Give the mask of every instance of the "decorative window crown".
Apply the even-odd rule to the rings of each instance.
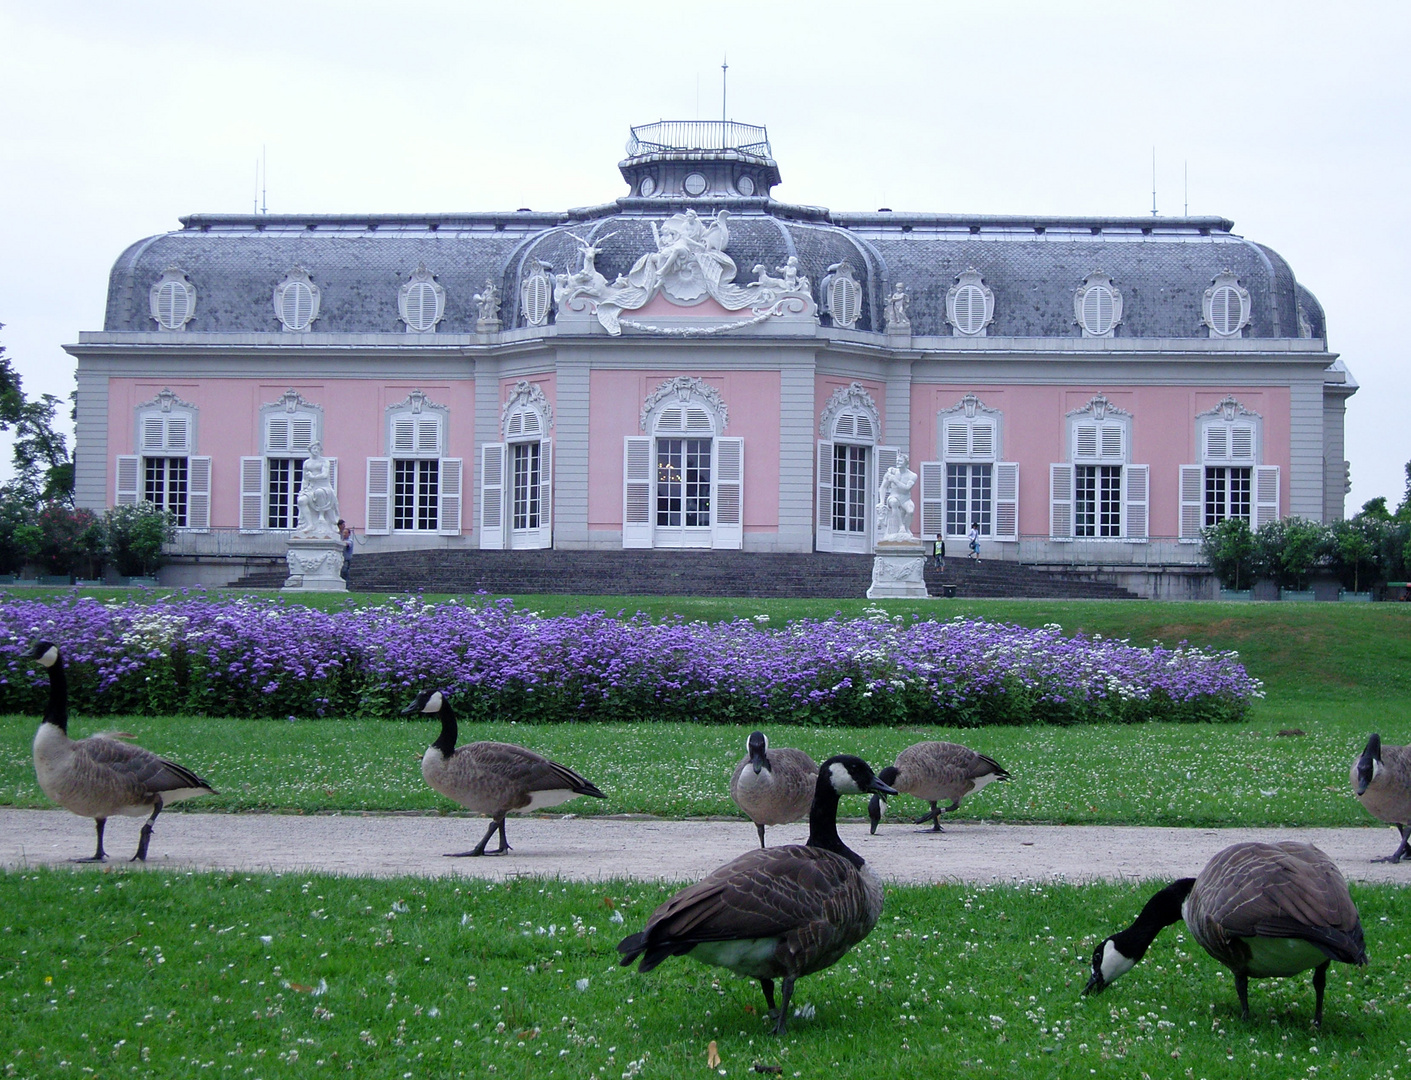
[[[261,407],[260,412],[262,417],[261,436],[265,453],[275,455],[297,455],[307,453],[314,444],[319,443],[322,437],[322,407],[307,402],[298,391],[290,388],[277,400]]]
[[[841,262],[830,266],[822,284],[826,310],[835,325],[847,329],[853,329],[861,315],[862,288],[850,263]]]
[[[689,428],[692,423],[699,425],[702,421],[694,413],[703,412],[713,418],[712,429],[717,433],[723,432],[728,423],[728,407],[716,389],[698,377],[680,376],[662,382],[648,397],[642,407],[639,420],[641,430],[647,432],[655,430],[669,410],[676,416],[675,408],[680,407],[680,421]],[[697,406],[694,410],[688,406]]]
[[[1110,276],[1102,272],[1095,272],[1088,275],[1074,295],[1075,318],[1082,329],[1083,337],[1112,337],[1116,327],[1121,321],[1123,306],[1122,294],[1116,289]]]
[[[1204,463],[1250,465],[1258,463],[1260,456],[1262,425],[1262,416],[1243,407],[1233,395],[1229,395],[1209,410],[1196,415],[1201,459]]]
[[[1094,462],[1125,463],[1130,450],[1130,434],[1132,414],[1111,403],[1104,394],[1098,393],[1084,406],[1068,413],[1070,436],[1070,460],[1075,463]]]
[[[1226,270],[1217,275],[1203,295],[1202,307],[1203,321],[1209,328],[1211,337],[1240,337],[1243,329],[1249,322],[1251,315],[1251,300],[1249,291],[1239,285],[1238,278],[1233,272]]]
[[[400,319],[405,323],[407,332],[425,333],[433,332],[444,315],[445,303],[445,291],[425,265],[420,263],[407,282],[400,287],[398,293],[398,306]]]
[[[940,411],[942,439],[942,455],[945,461],[997,461],[1000,453],[1001,411],[987,406],[972,393],[967,393],[956,405]]]
[[[874,441],[880,431],[880,413],[875,401],[865,387],[860,382],[853,382],[847,386],[836,389],[822,410],[819,428],[821,438],[829,439],[837,437],[840,422],[845,415],[853,417],[851,434],[844,432],[843,437],[868,442]],[[872,431],[866,437],[858,432],[857,422],[865,418]]]
[[[152,285],[149,294],[150,315],[164,331],[184,331],[187,323],[195,316],[196,291],[184,272],[174,265],[167,268],[160,279]]]
[[[387,407],[387,443],[389,457],[441,457],[445,444],[448,407],[433,404],[422,390],[416,388],[403,401]]]
[[[553,411],[541,387],[537,384],[526,381],[518,381],[502,409],[502,430],[506,439],[542,437],[554,426]]]
[[[195,426],[197,410],[195,406],[182,400],[169,388],[164,388],[155,399],[137,406],[137,444],[139,453],[160,452],[188,453],[195,447]]]
[[[321,297],[320,291],[304,268],[295,266],[275,288],[273,298],[275,313],[285,332],[306,332],[318,317]]]
[[[954,336],[985,336],[987,327],[993,320],[995,304],[993,291],[985,285],[981,274],[972,267],[956,277],[956,284],[948,290],[946,298],[946,319],[952,326]]]

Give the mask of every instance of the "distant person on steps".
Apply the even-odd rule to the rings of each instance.
[[[979,550],[979,542],[980,534],[978,521],[974,521],[968,534],[969,546],[969,558],[975,561],[980,561]]]

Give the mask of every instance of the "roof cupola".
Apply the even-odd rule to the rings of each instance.
[[[634,197],[675,199],[690,198],[712,199],[769,196],[771,188],[780,182],[780,172],[772,157],[766,127],[730,121],[664,121],[633,127],[626,147],[628,156],[618,166]]]

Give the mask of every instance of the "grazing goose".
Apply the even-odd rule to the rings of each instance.
[[[790,748],[770,749],[765,734],[756,730],[747,739],[747,754],[736,766],[730,782],[730,793],[734,802],[757,826],[761,849],[765,846],[765,827],[798,821],[808,817],[817,781],[818,766],[805,752]]]
[[[1379,820],[1396,826],[1400,833],[1400,844],[1392,855],[1372,860],[1396,863],[1408,855],[1408,842],[1411,838],[1411,746],[1382,746],[1379,735],[1373,732],[1361,756],[1352,765],[1351,777],[1354,793],[1366,810]]]
[[[669,956],[686,955],[760,981],[769,1010],[775,1011],[774,979],[783,979],[775,1033],[784,1034],[795,979],[831,966],[873,929],[880,915],[884,898],[881,885],[860,856],[844,845],[835,827],[840,794],[897,793],[879,780],[862,759],[841,754],[826,760],[818,770],[810,816],[808,843],[749,851],[667,900],[650,917],[644,930],[624,938],[618,945],[624,967],[641,955],[640,972],[649,972]]]
[[[454,712],[440,691],[422,691],[403,714],[425,713],[441,718],[441,733],[422,758],[422,775],[431,788],[474,812],[491,816],[491,825],[475,849],[457,853],[447,853],[447,857],[471,857],[485,855],[487,843],[498,829],[501,846],[487,854],[499,855],[511,850],[505,835],[505,816],[510,812],[520,812],[555,806],[582,794],[605,799],[605,794],[576,772],[518,745],[486,741],[457,746],[458,726]]]
[[[914,796],[930,803],[931,811],[916,820],[915,824],[934,822],[933,832],[943,831],[939,819],[941,813],[957,810],[964,796],[996,780],[1007,781],[1011,775],[992,759],[962,745],[946,742],[922,742],[904,749],[897,757],[894,765],[885,767],[878,775],[886,783],[895,786],[897,790]],[[871,831],[874,835],[883,812],[881,796],[873,796],[868,805]],[[951,804],[942,811],[937,805],[943,799]]]
[[[126,737],[106,732],[75,741],[67,737],[68,699],[65,665],[59,648],[49,641],[39,641],[30,655],[48,670],[50,690],[44,717],[33,742],[33,756],[38,782],[47,797],[76,814],[96,819],[97,849],[92,857],[75,862],[105,861],[103,841],[106,821],[112,815],[142,816],[151,811],[140,832],[139,845],[132,861],[145,861],[156,818],[165,805],[214,791],[206,781],[182,766],[119,739]]]
[[[1332,959],[1361,966],[1368,961],[1358,913],[1341,872],[1324,852],[1309,844],[1291,841],[1278,843],[1246,842],[1227,847],[1212,858],[1197,878],[1178,879],[1150,899],[1130,927],[1102,941],[1093,952],[1092,975],[1083,993],[1098,993],[1132,968],[1142,957],[1161,929],[1183,918],[1193,937],[1208,953],[1232,971],[1244,1019],[1249,1019],[1248,979],[1290,976],[1312,968],[1316,1002],[1314,1024],[1321,1025],[1327,968]]]

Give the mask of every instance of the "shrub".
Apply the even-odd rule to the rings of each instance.
[[[422,687],[437,687],[454,695],[458,710],[469,719],[543,721],[678,721],[856,726],[937,723],[960,725],[1238,719],[1260,688],[1230,652],[1136,647],[1124,642],[966,619],[941,622],[887,617],[794,621],[777,630],[751,620],[717,623],[612,618],[602,612],[543,619],[507,601],[424,605],[419,602],[327,612],[271,600],[216,601],[199,596],[147,605],[80,598],[0,601],[0,711],[36,710],[43,702],[43,680],[26,653],[39,628],[66,650],[73,707],[91,714],[132,712],[264,717],[393,714]]]
[[[102,525],[106,549],[119,574],[126,576],[148,575],[154,572],[163,562],[162,546],[175,538],[175,522],[170,512],[160,509],[150,502],[144,501],[135,504],[113,507],[105,512]]]
[[[1388,531],[1389,521],[1359,514],[1352,519],[1336,521],[1329,528],[1330,541],[1329,548],[1331,566],[1345,588],[1360,591],[1380,577],[1383,534]]]
[[[75,509],[63,503],[49,502],[40,507],[33,529],[38,533],[25,528],[27,546],[33,546],[32,557],[47,573],[56,575],[91,574],[102,552],[103,534],[100,523],[93,513],[85,509]]]
[[[1205,529],[1202,534],[1202,553],[1225,589],[1250,588],[1254,579],[1255,539],[1247,521],[1238,517],[1231,517]]]
[[[1329,530],[1324,524],[1297,517],[1288,517],[1266,524],[1254,534],[1254,569],[1257,576],[1277,582],[1282,588],[1305,589],[1309,573],[1328,558],[1331,542]]]

